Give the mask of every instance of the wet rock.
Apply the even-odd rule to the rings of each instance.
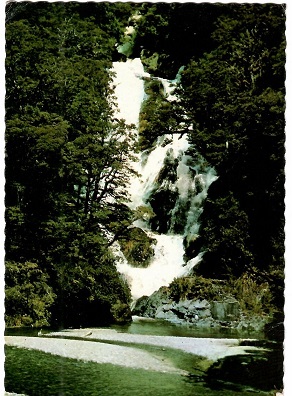
[[[195,300],[193,303],[195,308],[198,309],[205,309],[210,308],[210,304],[207,300],[203,299],[204,300]]]
[[[158,319],[162,319],[168,321],[172,323],[177,323],[177,324],[182,322],[182,318],[179,318],[176,313],[171,310],[167,311],[160,310],[156,313],[155,318]]]
[[[145,312],[149,298],[148,296],[141,296],[136,302],[133,308],[132,309],[132,313],[133,315],[142,316]]]
[[[132,312],[133,315],[163,320],[176,324],[188,324],[200,328],[228,328],[246,331],[262,331],[267,321],[267,317],[259,317],[247,318],[243,316],[240,307],[239,302],[234,299],[229,297],[222,301],[209,301],[206,299],[183,299],[178,301],[174,301],[168,287],[163,287],[149,296],[144,296],[138,299]]]
[[[224,321],[231,321],[239,319],[240,315],[240,307],[238,302],[236,301],[212,301],[211,304],[211,313],[213,318],[217,320]]]
[[[267,318],[266,317],[262,317],[246,318],[242,317],[238,323],[237,325],[237,329],[241,330],[252,331],[262,331],[265,327],[267,322]]]
[[[169,296],[170,293],[167,287],[161,287],[158,291],[154,292],[150,297],[146,296],[144,296],[140,298],[136,301],[135,305],[132,310],[132,314],[135,315],[155,318],[156,316],[155,315],[159,307],[166,305],[170,302],[171,302]]]

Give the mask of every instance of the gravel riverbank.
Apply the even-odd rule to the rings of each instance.
[[[5,342],[7,345],[38,350],[60,356],[99,363],[107,363],[122,366],[162,372],[175,373],[183,375],[188,374],[182,370],[177,369],[171,362],[152,353],[127,345],[114,345],[106,342],[113,342],[132,344],[154,345],[163,348],[170,348],[179,350],[196,355],[201,356],[213,361],[226,356],[249,353],[248,351],[256,349],[255,347],[239,346],[240,340],[236,339],[223,339],[201,338],[144,335],[121,333],[112,329],[71,329],[58,332],[50,333],[44,336],[36,337],[12,336],[5,336]],[[67,337],[81,338],[80,340],[65,338]],[[95,340],[100,342],[89,342]]]
[[[69,329],[63,331],[46,334],[38,337],[14,336],[6,336],[5,341],[6,345],[42,351],[51,354],[83,361],[94,362],[101,364],[110,364],[118,366],[122,366],[134,369],[140,369],[164,373],[169,373],[180,376],[188,376],[189,372],[177,368],[171,358],[167,358],[167,354],[162,354],[155,348],[156,353],[137,348],[138,344],[155,346],[167,352],[170,348],[206,358],[212,361],[231,355],[245,354],[251,351],[260,349],[258,347],[242,346],[239,345],[242,340],[238,339],[194,338],[190,337],[160,336],[135,334],[123,333],[113,329]],[[111,344],[112,341],[120,345]],[[8,392],[6,396],[11,396]]]
[[[208,338],[179,337],[175,336],[160,336],[133,334],[119,332],[113,329],[69,329],[58,332],[54,332],[47,335],[53,337],[77,337],[94,340],[103,341],[112,341],[126,343],[151,345],[160,346],[166,348],[170,348],[177,349],[215,361],[226,356],[249,353],[248,351],[257,349],[256,347],[238,346],[242,340],[238,339]]]
[[[181,374],[183,375],[187,373],[174,367],[170,362],[165,361],[147,352],[135,348],[96,342],[89,342],[85,340],[75,340],[39,337],[7,336],[5,340],[6,345],[34,349],[60,356],[70,358],[86,361],[90,361],[98,363],[106,363],[133,368],[139,368],[147,370]]]

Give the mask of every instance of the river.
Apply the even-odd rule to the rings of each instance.
[[[133,323],[127,326],[113,326],[95,329],[71,329],[53,334],[51,329],[43,329],[41,337],[37,335],[39,330],[31,328],[7,329],[5,335],[7,336],[5,378],[6,390],[32,396],[70,395],[115,396],[129,395],[140,396],[174,396],[179,392],[181,396],[201,395],[216,396],[234,396],[234,391],[239,396],[254,394],[270,396],[273,388],[281,386],[281,346],[263,339],[257,340],[251,335],[216,329],[200,332],[191,327],[174,325],[160,321],[135,318]],[[218,367],[211,360],[221,362]],[[242,354],[243,349],[248,353]]]

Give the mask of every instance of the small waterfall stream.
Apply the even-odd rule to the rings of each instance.
[[[190,271],[201,259],[201,254],[188,262],[184,261],[184,238],[195,238],[199,228],[198,219],[202,211],[202,203],[206,196],[208,187],[216,178],[215,171],[211,168],[204,165],[205,161],[199,156],[196,162],[186,153],[189,146],[186,135],[181,136],[176,135],[165,135],[158,138],[155,147],[149,152],[140,153],[132,165],[141,177],[132,177],[129,189],[130,200],[129,207],[134,210],[139,207],[147,207],[156,214],[155,220],[138,220],[132,225],[140,228],[156,241],[154,245],[154,256],[147,268],[135,268],[129,264],[120,249],[118,243],[115,243],[114,251],[118,259],[117,270],[124,275],[130,284],[133,300],[145,295],[150,295],[162,286],[167,286],[174,278],[187,275]],[[151,78],[149,74],[145,73],[140,59],[129,59],[125,62],[113,62],[115,94],[119,111],[115,116],[125,119],[127,123],[136,125],[138,131],[139,113],[142,101],[145,97],[143,77]],[[174,100],[169,83],[163,79],[162,84],[170,100]]]

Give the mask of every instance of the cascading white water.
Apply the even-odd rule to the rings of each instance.
[[[155,181],[164,164],[165,158],[171,149],[176,159],[177,157],[188,148],[188,143],[185,136],[183,139],[179,139],[177,134],[172,137],[171,135],[165,135],[165,136],[158,138],[155,149],[147,155],[147,159],[146,163],[142,155],[139,162],[137,163],[135,168],[142,177],[133,179],[129,190],[131,197],[130,207],[133,209],[141,205],[145,205],[146,200],[155,186]],[[165,140],[171,138],[171,143],[164,145]]]
[[[202,210],[202,201],[206,196],[208,187],[216,177],[213,169],[207,168],[202,172],[202,163],[196,163],[186,152],[189,146],[186,136],[174,135],[162,135],[157,141],[155,148],[149,153],[141,153],[132,165],[141,177],[132,177],[129,189],[130,200],[129,207],[135,209],[140,206],[151,207],[149,200],[160,190],[170,191],[177,196],[169,215],[170,219],[166,232],[162,233],[158,230],[151,231],[148,221],[137,220],[134,225],[141,228],[152,238],[156,240],[154,248],[154,257],[147,268],[136,268],[128,264],[117,243],[114,245],[115,253],[118,258],[117,268],[120,273],[124,274],[130,285],[132,294],[134,300],[144,295],[149,295],[163,286],[167,286],[174,278],[186,275],[201,260],[201,254],[185,264],[183,240],[189,233],[198,234],[198,218]],[[129,59],[125,62],[113,62],[113,70],[116,75],[114,80],[115,94],[119,111],[116,116],[124,119],[129,124],[134,123],[138,127],[140,106],[145,96],[144,89],[143,77],[150,78],[149,74],[144,72],[140,59]],[[173,164],[176,160],[176,181],[171,181],[166,178],[161,181],[161,172],[165,167],[167,157]],[[182,206],[184,215],[183,221],[184,225],[182,231],[176,232],[178,213],[182,212]],[[170,84],[167,80],[160,79],[170,100],[176,99],[171,93]],[[200,185],[200,191],[196,191]]]
[[[140,109],[145,93],[144,92],[144,83],[142,77],[150,77],[149,73],[145,73],[140,59],[137,58],[133,60],[129,59],[125,62],[114,62],[112,68],[116,75],[113,82],[115,89],[116,102],[118,107],[119,112],[116,114],[117,118],[125,119],[128,124],[134,124],[138,125]]]

